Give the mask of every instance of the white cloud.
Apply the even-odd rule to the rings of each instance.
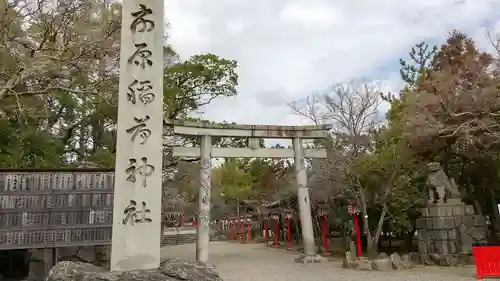
[[[383,67],[390,63],[397,67],[397,58],[406,54],[412,45],[422,40],[443,40],[448,32],[455,28],[466,31],[477,39],[482,36],[481,43],[486,46],[483,26],[487,23],[494,26],[500,17],[500,0],[417,0],[404,1],[392,0],[364,1],[330,0],[218,0],[217,4],[201,0],[166,0],[166,15],[171,24],[170,41],[183,58],[197,53],[212,52],[223,57],[237,60],[239,64],[240,84],[238,97],[215,102],[205,109],[205,118],[249,123],[296,124],[299,118],[292,117],[286,106],[287,102],[342,81],[370,76],[385,80],[384,83],[395,89],[399,86],[396,69]],[[373,73],[382,67],[386,73]]]
[[[178,1],[170,1],[166,7],[165,12],[166,17],[171,27],[171,25],[175,26],[175,32],[173,32],[173,38],[169,38],[168,43],[172,43],[176,45],[176,47],[182,46],[182,49],[177,50],[184,56],[189,56],[195,53],[199,52],[199,46],[203,46],[206,42],[206,41],[199,27],[206,23],[207,19],[199,15],[190,13],[190,11],[184,9],[179,5]]]
[[[341,18],[341,14],[338,10],[327,8],[321,6],[313,7],[307,5],[299,4],[292,4],[287,6],[280,12],[280,18],[284,20],[304,22],[305,24],[309,23],[318,24],[334,24],[339,22]]]
[[[245,27],[245,23],[243,21],[239,20],[228,20],[230,21],[226,22],[226,28],[229,32],[233,33],[237,33],[242,32]]]

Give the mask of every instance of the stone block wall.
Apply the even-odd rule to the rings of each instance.
[[[87,246],[83,247],[70,247],[58,248],[55,253],[56,253],[58,261],[71,261],[88,263],[107,268],[109,266],[110,250],[111,246]],[[44,280],[44,277],[54,263],[52,249],[30,249],[29,272],[28,281],[37,281]]]
[[[109,268],[111,246],[86,246],[84,247],[68,247],[58,248],[55,253],[57,256],[57,261],[68,261],[89,263],[100,267]],[[52,266],[54,262],[52,259],[53,258],[52,249],[30,249],[30,260],[28,281],[43,281],[46,274]],[[174,245],[194,243],[196,242],[196,232],[186,233],[188,234],[165,235],[163,239],[163,245]],[[212,229],[210,241],[219,241],[224,240],[220,233]]]
[[[472,243],[482,241],[486,238],[485,223],[484,217],[475,214],[473,206],[460,204],[461,205],[447,205],[429,206],[423,210],[423,217],[418,219],[416,223],[419,251],[422,254],[429,254],[436,253],[441,255],[445,254],[472,253]]]

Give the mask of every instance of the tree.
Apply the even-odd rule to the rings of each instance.
[[[317,124],[333,124],[332,136],[330,140],[324,141],[321,145],[328,149],[328,158],[318,166],[323,166],[327,173],[314,175],[335,180],[329,188],[332,190],[331,194],[338,194],[350,189],[352,195],[358,195],[358,203],[365,212],[367,208],[367,202],[361,200],[364,196],[364,188],[357,183],[356,175],[351,167],[359,155],[371,150],[372,145],[371,132],[377,129],[381,119],[378,113],[378,107],[380,103],[380,94],[379,85],[350,81],[349,83],[333,85],[328,93],[319,96],[314,94],[304,100],[292,103],[289,105],[293,113],[307,118]],[[314,180],[320,182],[327,182],[330,180]]]
[[[329,192],[321,192],[326,194],[337,195],[344,189],[345,181],[345,177],[348,172],[348,166],[358,154],[369,149],[371,145],[370,133],[377,128],[381,120],[378,110],[381,101],[380,96],[380,85],[376,83],[363,83],[356,81],[350,81],[345,84],[338,84],[331,87],[326,94],[313,94],[305,99],[290,103],[289,106],[294,114],[304,117],[317,125],[326,123],[333,125],[331,138],[315,145],[326,148],[329,154],[326,160],[315,160],[311,163],[316,173],[313,177],[313,181],[324,187],[328,186]]]
[[[4,149],[11,161],[2,163],[6,166],[29,167],[57,166],[74,160],[85,147],[84,135],[91,134],[89,130],[82,129],[91,119],[95,120],[94,112],[102,114],[102,104],[107,103],[116,103],[115,99],[111,93],[116,92],[116,74],[115,69],[119,47],[116,43],[119,36],[120,6],[114,3],[107,5],[97,2],[81,1],[57,2],[56,8],[53,1],[38,1],[10,2],[3,1],[2,16],[0,22],[0,49],[2,61],[0,68],[0,113],[4,126],[8,126],[14,134],[5,135],[4,143],[18,142],[24,145],[12,146],[6,145]],[[107,125],[104,117],[100,123],[101,128]],[[103,130],[93,130],[97,133]],[[29,141],[34,138],[37,142]],[[52,145],[54,149],[47,149]]]
[[[436,64],[428,74],[419,77],[416,90],[411,98],[406,116],[410,123],[407,133],[415,133],[416,145],[420,145],[423,149],[430,147],[430,151],[450,145],[457,153],[472,157],[483,147],[488,147],[498,142],[498,132],[496,124],[499,105],[496,100],[497,94],[498,78],[491,75],[490,67],[493,61],[491,55],[479,52],[476,48],[474,42],[460,33],[456,32],[451,34],[446,45],[442,46],[436,57]],[[425,140],[430,141],[437,141],[434,146],[426,146]],[[412,139],[408,138],[411,144]]]
[[[253,193],[251,176],[241,169],[241,162],[237,159],[226,159],[222,165],[212,170],[212,182],[218,195],[219,193],[225,200],[226,205],[229,200],[236,200],[238,205],[240,200],[249,199]]]
[[[165,114],[168,119],[174,119],[185,118],[190,113],[197,110],[206,105],[216,98],[234,96],[237,94],[236,87],[238,84],[238,76],[236,72],[237,62],[233,60],[229,60],[221,58],[213,54],[204,54],[200,55],[196,55],[183,62],[178,62],[169,67],[165,70],[164,107]]]
[[[0,147],[3,167],[58,167],[62,165],[74,165],[90,161],[101,167],[113,167],[116,137],[116,125],[121,17],[121,3],[110,0],[47,1],[0,1],[0,128],[4,133],[0,138]],[[169,45],[165,45],[165,83],[164,92],[167,118],[183,118],[209,104],[213,99],[235,95],[238,77],[235,71],[237,65],[235,61],[223,59],[211,54],[196,55],[183,62]]]
[[[328,152],[327,160],[313,161],[311,182],[313,193],[323,194],[323,198],[340,197],[356,201],[360,208],[367,242],[368,255],[375,255],[382,230],[387,230],[388,220],[395,225],[401,225],[400,229],[413,229],[413,224],[408,219],[410,214],[416,216],[415,212],[423,202],[421,186],[414,183],[419,170],[419,164],[410,156],[403,153],[402,146],[401,127],[391,125],[400,123],[393,122],[383,126],[381,117],[378,110],[382,98],[379,85],[351,82],[347,84],[335,86],[330,93],[322,96],[315,94],[300,102],[295,102],[290,105],[293,112],[308,119],[316,124],[329,123],[334,125],[331,139],[314,144],[326,148]]]
[[[248,161],[244,169],[253,178],[253,188],[255,193],[254,197],[266,201],[278,200],[288,196],[295,191],[295,166],[287,159],[262,158],[260,159],[253,159]]]
[[[421,177],[423,165],[417,161],[403,149],[404,142],[389,128],[383,128],[374,133],[374,147],[371,152],[358,155],[352,165],[352,176],[347,178],[353,187],[349,191],[360,204],[362,214],[369,217],[363,224],[367,239],[367,251],[369,255],[376,255],[378,243],[382,231],[399,231],[414,230],[414,223],[419,210],[425,203],[424,182]]]
[[[474,41],[461,32],[454,31],[436,53],[432,64],[416,78],[415,86],[406,96],[403,118],[407,123],[404,134],[406,140],[414,154],[422,159],[440,162],[447,174],[456,179],[465,189],[461,191],[474,203],[479,213],[484,211],[493,214],[495,228],[500,232],[500,219],[496,205],[499,191],[495,184],[499,178],[498,152],[499,148],[499,131],[498,126],[500,109],[498,88],[499,86],[498,65],[491,54],[479,51],[476,47]],[[489,203],[484,198],[489,198]]]

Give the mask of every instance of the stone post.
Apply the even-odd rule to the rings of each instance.
[[[211,180],[211,161],[212,139],[210,135],[205,135],[201,137],[200,155],[201,153],[201,165],[200,176],[201,184],[198,196],[198,225],[197,232],[196,255],[197,261],[208,263],[209,252],[210,232],[210,224]]]
[[[310,256],[315,258],[316,252],[311,214],[309,193],[309,189],[307,186],[307,177],[305,167],[304,151],[301,138],[293,138],[294,159],[296,170],[296,176],[298,192],[297,193],[299,205],[301,223],[304,248],[304,253],[306,257]]]
[[[122,2],[123,15],[121,33],[120,70],[118,105],[117,140],[112,234],[111,271],[119,271],[144,270],[158,268],[160,264],[162,194],[163,116],[163,25],[164,1],[156,0],[128,0]]]

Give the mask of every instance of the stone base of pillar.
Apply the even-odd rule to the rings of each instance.
[[[484,216],[475,214],[473,206],[456,203],[456,205],[432,205],[422,210],[423,217],[417,219],[416,223],[419,252],[422,254],[455,255],[463,252],[472,254],[472,244],[475,242],[481,242],[486,241],[486,222]]]
[[[322,256],[318,255],[308,255],[302,254],[302,255],[296,258],[295,261],[297,263],[305,263],[303,264],[310,263],[321,263],[325,260]]]
[[[214,267],[197,262],[180,260],[179,259],[163,261],[158,269],[150,270],[133,271],[125,272],[109,272],[109,270],[86,263],[63,261],[56,264],[50,271],[46,281],[123,281],[142,281],[146,280],[151,281],[196,281],[200,280],[209,281],[222,281],[222,279],[214,269]]]

